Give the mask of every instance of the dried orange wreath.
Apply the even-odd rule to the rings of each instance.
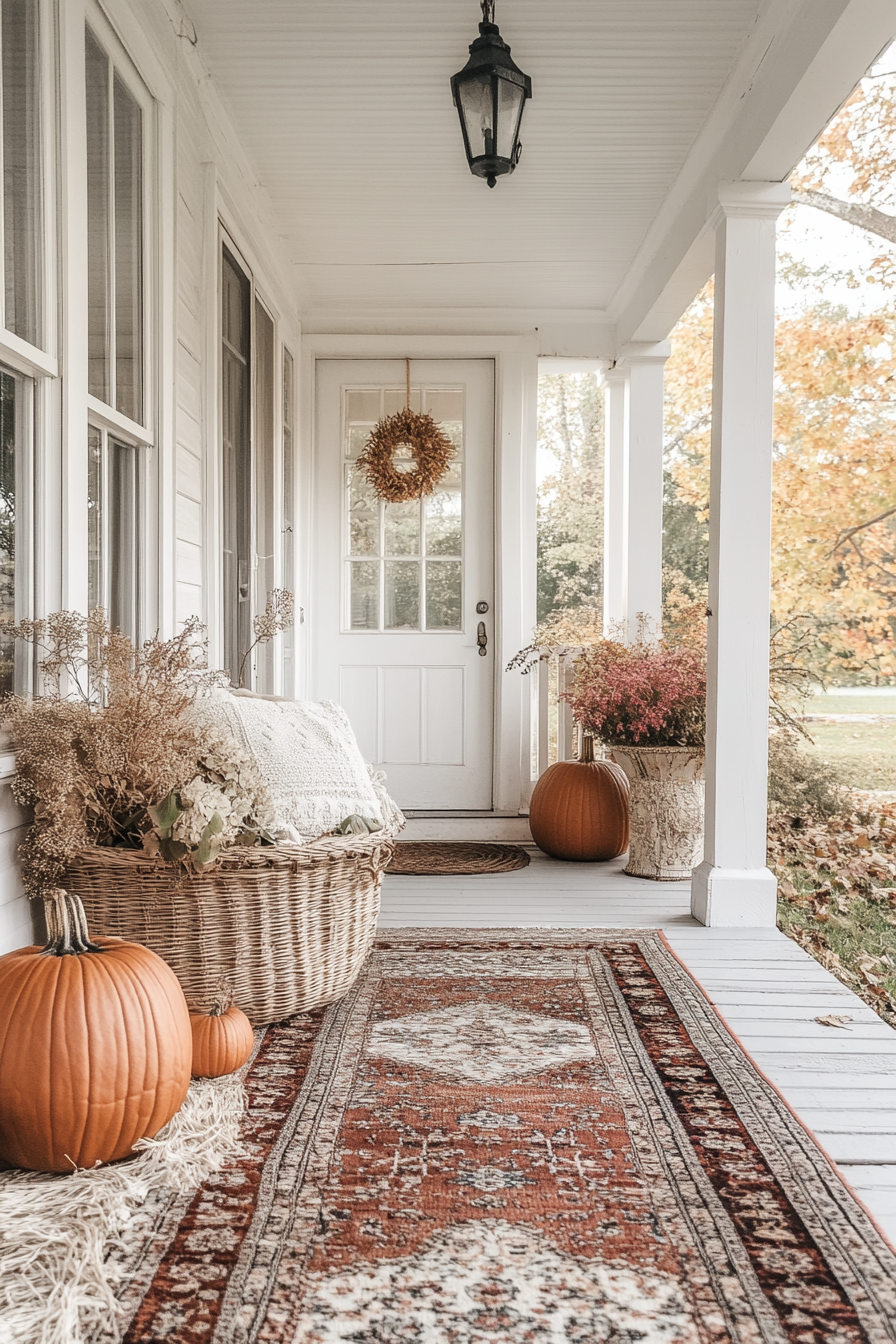
[[[454,451],[451,441],[429,414],[415,412],[408,407],[381,420],[373,429],[357,463],[380,498],[396,503],[409,501],[431,493],[446,471]],[[401,470],[395,459],[395,450],[402,446],[409,446],[415,465],[413,470]]]

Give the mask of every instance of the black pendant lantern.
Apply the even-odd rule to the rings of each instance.
[[[494,187],[498,176],[513,173],[520,156],[519,131],[525,99],[532,97],[531,81],[511,59],[510,48],[502,39],[494,19],[495,0],[481,0],[483,19],[479,26],[480,35],[469,48],[470,56],[466,66],[451,79],[452,94],[459,114],[468,162],[472,173],[486,179],[490,188]]]

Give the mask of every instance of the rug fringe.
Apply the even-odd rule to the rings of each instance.
[[[240,1153],[239,1129],[246,1096],[238,1074],[221,1079],[194,1080],[182,1108],[156,1138],[139,1141],[134,1159],[64,1176],[15,1170],[0,1173],[0,1344],[81,1344],[86,1326],[113,1321],[117,1307],[115,1290],[122,1271],[107,1257],[134,1211],[154,1189],[189,1191]]]

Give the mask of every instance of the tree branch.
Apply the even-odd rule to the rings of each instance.
[[[857,202],[848,202],[819,191],[809,190],[795,190],[791,196],[794,202],[811,206],[883,238],[892,243],[896,243],[896,217],[887,214],[872,206]]]
[[[832,558],[839,548],[858,533],[896,514],[896,506],[893,506],[876,517],[841,532],[831,551],[826,555],[826,559]]]

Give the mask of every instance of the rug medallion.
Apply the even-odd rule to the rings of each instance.
[[[384,936],[349,998],[327,1010],[266,1029],[247,1068],[244,1155],[189,1197],[158,1198],[135,1221],[122,1246],[121,1335],[130,1344],[164,1340],[176,1344],[322,1344],[406,1341],[435,1344],[661,1341],[670,1344],[727,1341],[853,1344],[896,1340],[896,1257],[817,1147],[728,1034],[693,982],[656,934],[428,930]]]

